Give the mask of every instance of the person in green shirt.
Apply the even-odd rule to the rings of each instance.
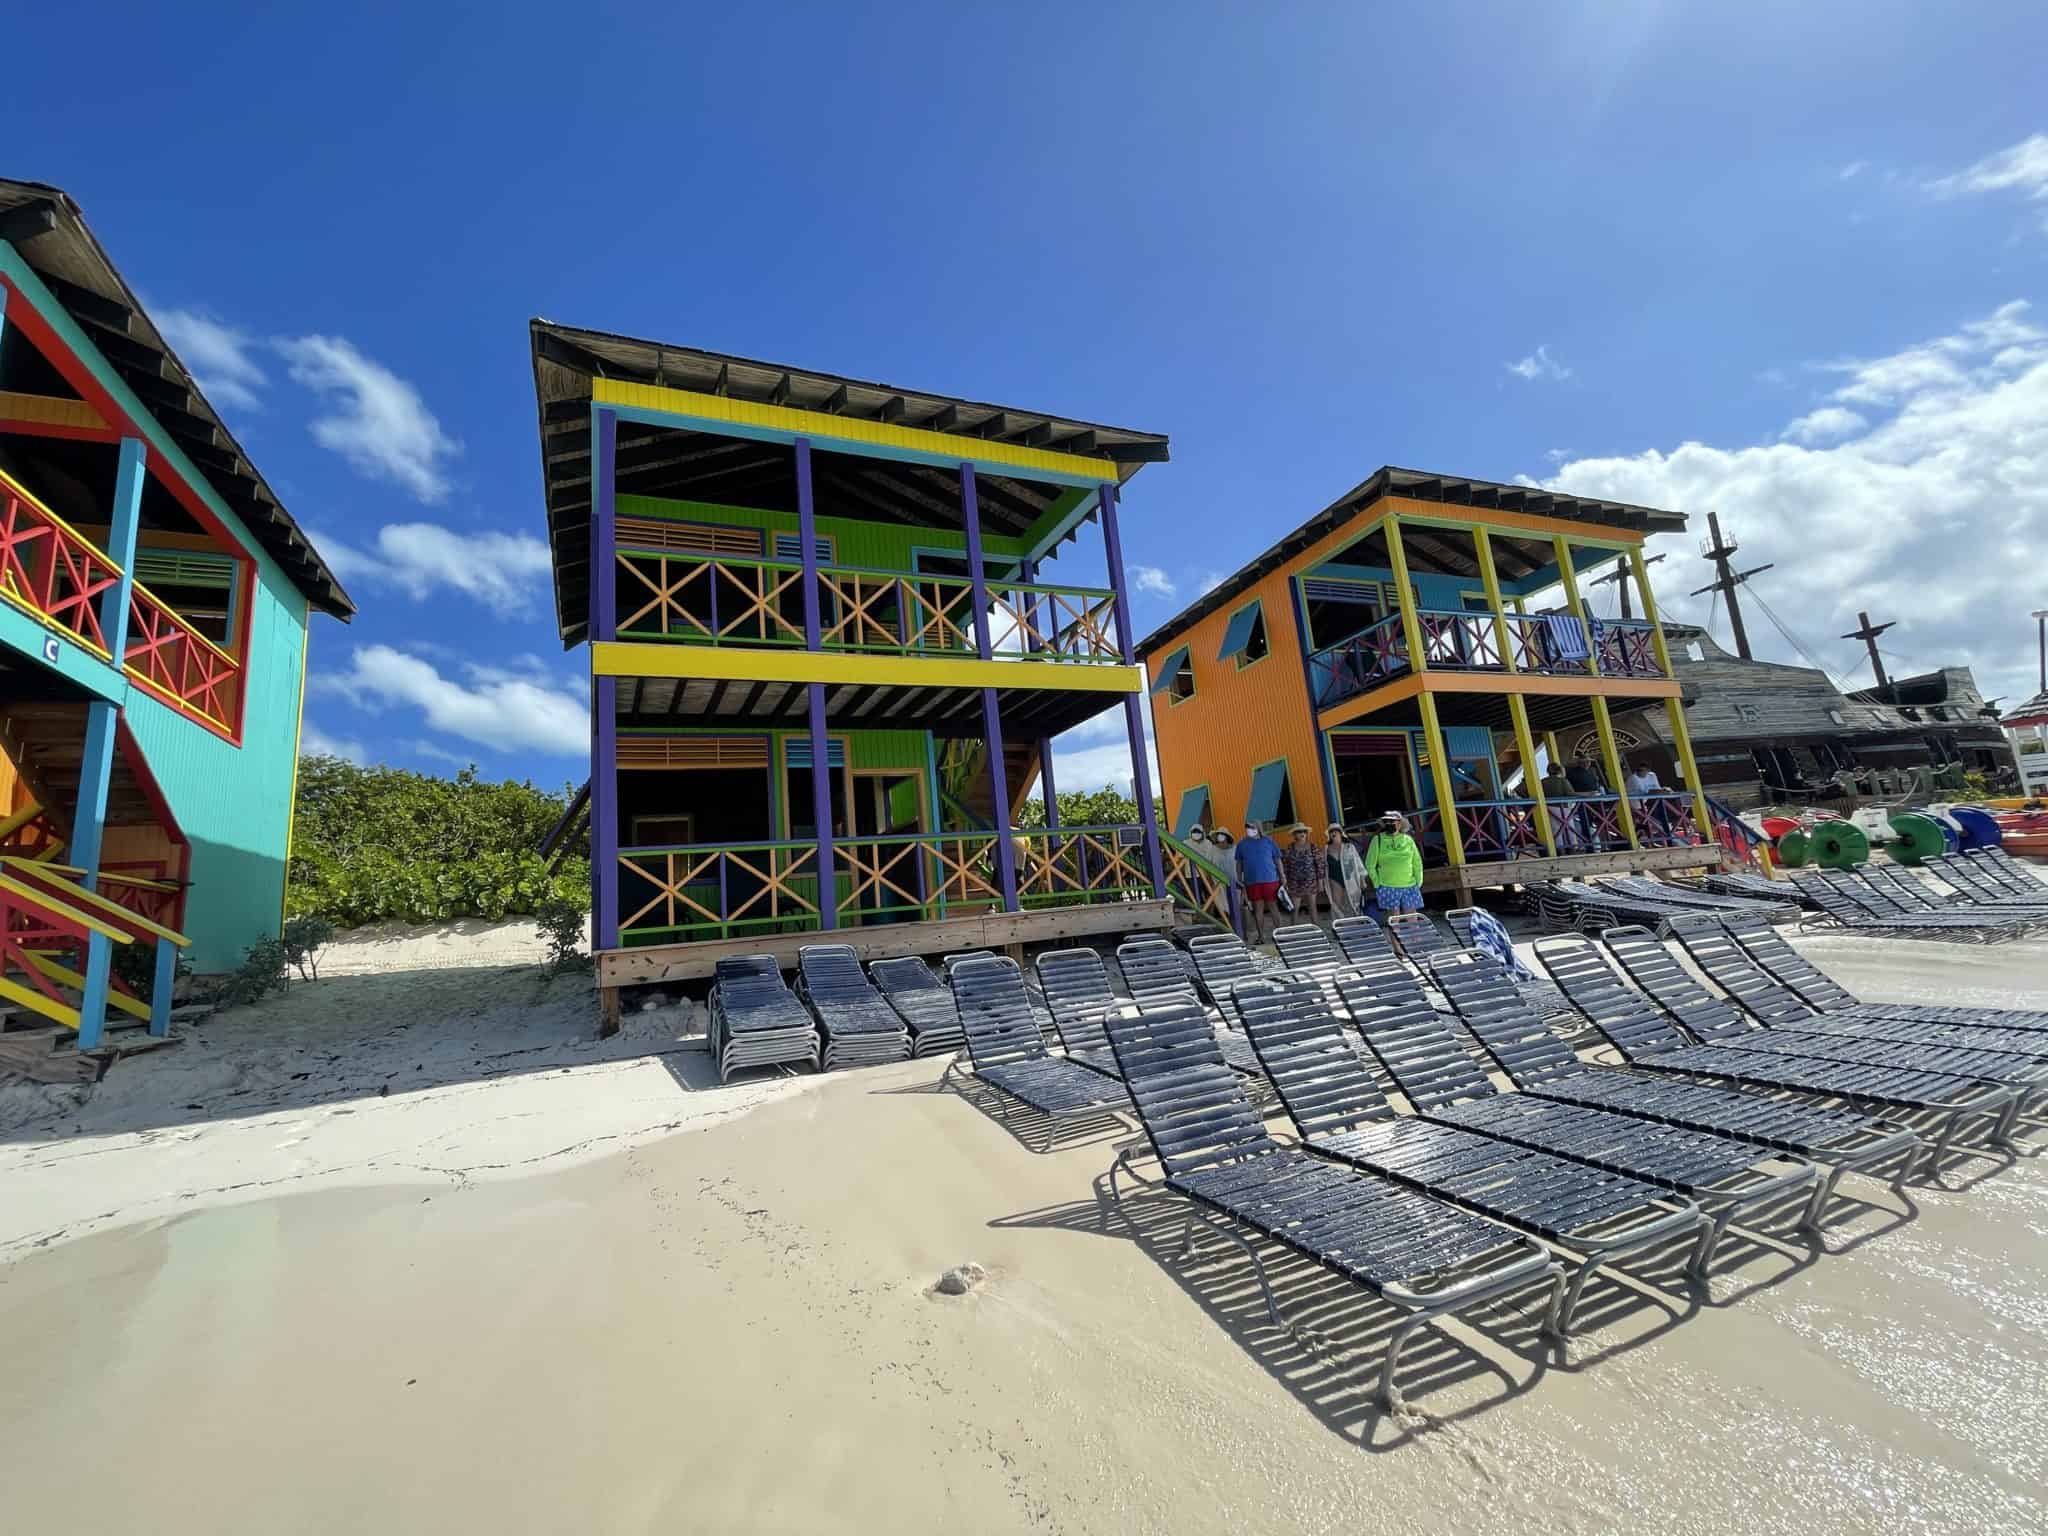
[[[1374,890],[1375,905],[1381,914],[1418,911],[1422,908],[1421,889],[1423,866],[1421,852],[1407,830],[1406,820],[1399,812],[1389,811],[1381,819],[1378,830],[1368,847],[1366,857],[1366,875]]]

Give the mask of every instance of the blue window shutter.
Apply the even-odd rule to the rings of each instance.
[[[1180,672],[1189,665],[1189,647],[1183,645],[1168,656],[1149,692],[1155,695],[1171,688]]]
[[[1234,614],[1229,623],[1218,656],[1219,660],[1236,656],[1245,649],[1251,637],[1254,625],[1262,617],[1262,604],[1257,600]]]
[[[1199,825],[1208,807],[1209,795],[1207,787],[1197,787],[1184,792],[1174,830],[1174,837],[1185,838],[1194,827]]]
[[[811,743],[806,737],[791,737],[786,744],[786,764],[790,769],[803,768],[807,769],[812,766]],[[845,742],[841,739],[828,739],[827,754],[828,767],[841,768],[845,766]]]
[[[1263,822],[1273,819],[1277,812],[1282,790],[1288,783],[1287,765],[1284,760],[1267,764],[1255,770],[1245,820]]]
[[[774,534],[772,558],[785,561],[800,562],[802,557],[801,537],[799,533],[778,532]],[[831,563],[835,558],[833,539],[831,535],[820,534],[816,536],[820,563]]]

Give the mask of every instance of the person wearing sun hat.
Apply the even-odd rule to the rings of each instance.
[[[1319,902],[1325,883],[1324,852],[1311,841],[1311,830],[1305,822],[1296,822],[1291,826],[1289,841],[1282,851],[1282,870],[1288,898],[1298,921],[1317,922]]]
[[[1366,855],[1366,874],[1374,888],[1376,907],[1381,915],[1421,910],[1422,857],[1419,849],[1407,830],[1406,818],[1399,812],[1390,810],[1383,815]]]

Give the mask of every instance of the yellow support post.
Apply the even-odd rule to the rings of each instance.
[[[1534,803],[1535,818],[1541,839],[1548,856],[1556,857],[1555,840],[1540,776],[1536,773],[1533,739],[1524,698],[1518,693],[1507,696],[1518,749],[1523,764],[1525,793]]]
[[[1491,615],[1502,668],[1511,673],[1516,671],[1497,573],[1488,532],[1484,527],[1475,525],[1472,530],[1475,549],[1484,591]]]
[[[1675,751],[1688,788],[1692,791],[1696,822],[1703,836],[1711,842],[1715,837],[1710,810],[1694,757],[1689,728],[1680,698],[1674,697],[1664,701]],[[1630,559],[1644,618],[1650,628],[1654,653],[1666,677],[1675,680],[1675,670],[1647,575],[1647,564],[1638,546],[1630,551]]]
[[[1570,612],[1581,624],[1587,643],[1587,672],[1593,676],[1600,676],[1597,648],[1593,642],[1592,627],[1578,589],[1574,567],[1566,538],[1562,535],[1553,535],[1553,547]]]
[[[1457,821],[1456,805],[1445,741],[1439,722],[1433,694],[1426,689],[1418,696],[1439,815],[1439,820],[1444,836],[1448,861],[1454,869],[1464,864],[1462,838]]]
[[[1591,701],[1604,765],[1617,794],[1617,804],[1624,832],[1631,849],[1639,849],[1640,845],[1615,739],[1606,698],[1596,696]]]
[[[1409,573],[1398,518],[1390,515],[1382,523],[1388,548],[1391,569],[1395,579],[1398,606],[1411,671],[1418,675],[1426,673],[1427,665],[1418,615],[1415,610]]]

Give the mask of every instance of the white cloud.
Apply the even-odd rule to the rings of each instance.
[[[1856,412],[1840,406],[1828,406],[1819,408],[1793,421],[1780,435],[1781,439],[1810,445],[1851,436],[1868,426],[1867,419]]]
[[[2048,544],[2048,335],[2030,322],[2027,304],[2014,302],[1945,336],[1876,359],[1828,365],[1849,376],[1833,399],[1865,406],[1868,430],[1834,443],[1780,441],[1723,447],[1692,441],[1670,449],[1566,463],[1546,484],[1558,490],[1685,511],[1698,520],[1711,508],[1742,542],[1744,565],[1776,562],[1776,568],[1744,589],[1748,630],[1760,655],[1798,661],[1760,608],[1766,604],[1840,676],[1861,650],[1836,638],[1854,627],[1858,608],[1900,624],[1889,636],[1899,674],[1949,664],[1972,666],[1986,695],[2023,696],[2034,688],[2030,611],[2038,605],[2039,550]],[[1672,544],[1665,606],[1673,617],[1704,622],[1710,600],[1675,595],[1697,585],[1691,534]]]
[[[301,756],[330,756],[340,758],[359,766],[367,762],[367,753],[363,743],[358,739],[332,737],[311,721],[301,721],[299,750]]]
[[[513,669],[473,664],[463,666],[467,682],[445,676],[430,662],[387,645],[375,644],[355,649],[347,672],[315,676],[314,690],[343,698],[371,713],[400,707],[418,710],[433,730],[499,750],[529,750],[557,756],[587,758],[591,746],[587,702],[554,682],[531,658],[516,658]]]
[[[443,462],[461,453],[461,444],[447,435],[412,385],[364,354],[345,338],[310,335],[276,340],[273,344],[286,359],[293,380],[323,397],[331,413],[315,419],[310,427],[316,442],[342,455],[360,474],[397,483],[424,504],[442,501],[451,488]]]
[[[1092,791],[1108,787],[1130,795],[1133,785],[1132,763],[1123,709],[1115,708],[1093,717],[1053,741],[1054,778],[1059,792]],[[1155,796],[1159,791],[1160,778],[1156,750],[1152,742],[1149,712],[1141,711],[1146,757]]]
[[[1533,381],[1546,378],[1561,381],[1572,377],[1572,370],[1550,356],[1545,345],[1539,345],[1534,352],[1517,361],[1507,363],[1503,365],[1508,372],[1526,381]]]
[[[2036,133],[2015,144],[1982,159],[1958,173],[1928,182],[1926,187],[1937,196],[1950,198],[2016,190],[2033,199],[2048,199],[2048,134]]]
[[[536,537],[490,531],[463,533],[429,523],[387,524],[378,531],[373,549],[360,549],[327,534],[314,535],[314,543],[341,581],[396,588],[417,601],[444,587],[465,594],[493,608],[515,614],[531,612],[538,594],[545,589],[551,567],[547,545]]]
[[[1841,167],[1838,173],[1839,179],[1845,181],[1852,180],[1869,167],[1867,161],[1857,160],[1848,163]]]
[[[175,308],[158,311],[153,317],[162,336],[215,408],[233,408],[251,412],[261,410],[260,393],[269,381],[253,355],[256,340],[206,310]]]
[[[1147,565],[1137,565],[1130,568],[1128,572],[1133,590],[1169,598],[1175,595],[1176,585],[1165,571],[1158,567]]]
[[[1230,578],[1233,572],[1221,570],[1205,570],[1197,578],[1195,583],[1197,596],[1205,595],[1219,587]]]

